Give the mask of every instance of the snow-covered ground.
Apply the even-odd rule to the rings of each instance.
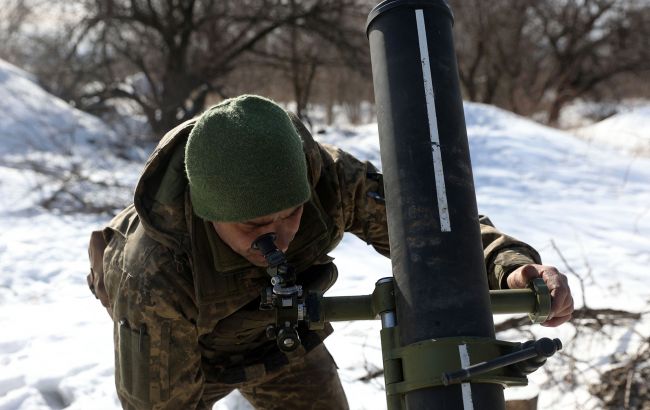
[[[559,122],[559,127],[572,133],[585,141],[598,145],[606,145],[620,150],[628,155],[650,157],[650,104],[647,100],[631,99],[617,104],[610,102],[590,102],[578,100],[568,105],[562,110]],[[603,118],[599,121],[593,120],[595,118]]]
[[[34,205],[50,192],[37,171],[21,167],[22,160],[53,167],[75,162],[92,182],[117,179],[132,187],[143,162],[126,161],[103,149],[102,138],[113,138],[109,129],[95,119],[77,111],[41,90],[28,75],[0,60],[0,410],[81,409],[119,409],[113,382],[112,324],[107,314],[86,288],[87,269],[86,245],[89,233],[107,221],[108,216],[43,211]],[[590,143],[490,106],[467,103],[465,109],[480,212],[487,214],[499,228],[537,247],[546,263],[577,272],[569,275],[578,308],[584,299],[589,307],[650,311],[650,285],[647,280],[650,262],[650,158],[630,156],[594,138]],[[547,365],[559,380],[577,367],[578,386],[571,392],[548,380],[547,372],[539,371],[531,376],[531,387],[506,391],[507,397],[539,395],[539,409],[603,408],[588,392],[588,384],[610,365],[612,355],[636,351],[643,338],[650,338],[650,316],[623,327],[606,327],[599,334],[576,337],[572,324],[552,329],[532,325],[529,330],[536,336],[560,337],[579,362],[573,363],[569,356],[554,356]],[[353,322],[335,325],[336,331],[326,342],[340,368],[340,372],[352,409],[385,409],[382,377],[366,383],[358,379],[381,365],[378,322]],[[376,279],[392,274],[389,261],[373,252],[361,241],[349,235],[334,253],[341,277],[330,295],[371,293]],[[338,145],[359,157],[379,163],[376,124],[353,128],[330,128],[317,139]],[[82,186],[85,196],[111,196],[113,202],[124,201],[129,189],[107,193],[97,182]],[[245,409],[250,407],[235,393],[216,405],[215,409]],[[620,133],[627,124],[614,122],[600,125],[611,133]],[[523,340],[521,332],[511,331],[498,335],[504,340]],[[50,144],[63,137],[65,150]],[[577,275],[583,277],[584,296]],[[646,124],[650,113],[640,113]]]
[[[650,105],[643,105],[627,109],[595,124],[588,125],[574,130],[577,135],[583,138],[587,141],[598,145],[603,144],[621,148],[629,154],[641,156],[650,156]]]

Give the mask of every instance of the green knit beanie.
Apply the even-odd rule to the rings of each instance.
[[[212,107],[202,114],[191,131],[185,149],[185,162],[194,212],[204,220],[224,222],[242,222],[294,207],[306,202],[310,196],[306,162],[301,139],[284,109],[270,100],[255,95],[244,95],[239,97],[226,100]]]

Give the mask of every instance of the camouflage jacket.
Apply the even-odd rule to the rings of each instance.
[[[282,365],[292,360],[291,356],[278,357],[279,351],[264,335],[265,326],[273,322],[271,315],[258,309],[260,291],[270,284],[266,270],[251,265],[221,241],[208,223],[193,214],[188,192],[183,159],[185,142],[194,122],[189,121],[168,132],[150,157],[135,190],[134,203],[117,215],[103,231],[106,246],[103,261],[104,281],[108,298],[107,304],[114,323],[116,383],[119,396],[124,408],[186,409],[204,409],[208,407],[201,397],[205,383],[231,383],[255,377],[274,368],[269,364]],[[327,290],[337,278],[328,253],[342,240],[344,232],[351,232],[371,245],[380,253],[389,257],[389,245],[384,204],[374,199],[383,192],[383,182],[375,167],[333,147],[317,143],[296,117],[291,116],[302,138],[312,189],[311,199],[305,206],[299,230],[287,253],[288,261],[297,269],[299,281],[308,289]],[[507,274],[521,264],[540,262],[537,253],[527,245],[499,232],[486,219],[482,219],[481,230],[490,288],[500,288]],[[307,350],[319,343],[328,333],[309,332],[304,339]]]

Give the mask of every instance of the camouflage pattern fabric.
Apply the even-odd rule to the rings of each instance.
[[[320,343],[331,331],[331,326],[320,332],[306,332],[300,336],[313,342],[291,354],[280,353],[274,341],[266,340],[264,329],[273,320],[269,313],[258,310],[260,292],[270,283],[265,270],[253,266],[222,242],[208,223],[195,216],[189,199],[183,161],[183,148],[194,121],[189,121],[168,132],[150,157],[136,188],[133,204],[118,214],[102,232],[106,245],[103,257],[104,284],[114,325],[116,385],[119,398],[125,409],[210,409],[214,402],[236,387],[258,408],[346,408],[345,398],[331,357]],[[389,258],[389,248],[382,180],[375,167],[331,146],[316,143],[297,117],[290,115],[302,138],[312,190],[310,201],[306,204],[298,233],[287,251],[287,257],[298,273],[298,281],[308,289],[325,291],[334,283],[338,274],[328,254],[341,240],[344,232],[351,232]],[[522,264],[540,262],[537,253],[527,245],[501,233],[484,217],[480,226],[491,288],[501,288],[509,272]]]
[[[205,384],[204,398],[209,405],[224,397],[236,387],[240,392],[256,409],[263,410],[307,409],[314,410],[345,410],[349,408],[346,397],[337,373],[337,367],[325,346],[321,344],[298,361],[287,366],[275,374],[271,374],[256,378],[233,386],[214,383]]]

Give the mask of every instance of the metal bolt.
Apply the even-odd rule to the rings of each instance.
[[[277,336],[276,328],[272,325],[268,325],[266,329],[266,335],[268,339],[275,339]]]

